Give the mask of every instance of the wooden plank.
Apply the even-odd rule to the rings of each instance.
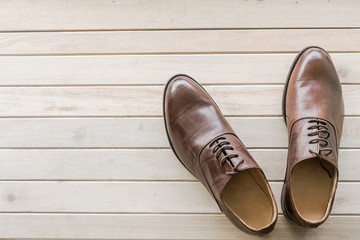
[[[0,65],[2,69],[0,73],[0,85],[106,85],[163,84],[172,76],[177,73],[187,73],[203,84],[283,84],[293,60],[296,54],[224,54],[194,55],[140,55],[80,56],[44,56],[30,57],[24,56],[0,57]],[[342,83],[360,83],[360,69],[356,66],[360,66],[360,53],[332,53],[331,55],[341,79]]]
[[[180,163],[170,149],[114,149],[72,150],[0,150],[0,180],[108,180],[136,180],[195,181],[195,179]],[[251,149],[250,152],[254,158],[265,172],[268,179],[278,181],[283,180],[285,173],[287,154],[287,149]],[[360,153],[359,149],[340,149],[339,161],[340,181],[360,181],[360,164],[355,163]],[[159,166],[160,166],[167,171],[159,171]],[[127,169],[123,172],[121,169]]]
[[[162,118],[154,118],[43,118],[6,118],[0,119],[0,148],[145,148],[150,148],[169,147]],[[227,118],[234,129],[247,147],[266,148],[283,148],[287,147],[287,130],[281,117],[268,117],[264,118],[252,117],[230,117]],[[347,117],[345,119],[342,140],[340,146],[344,148],[360,148],[360,118],[356,117]]]
[[[137,84],[164,84],[173,75],[179,73],[186,73],[192,76],[202,83],[223,83],[283,83],[295,54],[213,54],[211,55],[140,55],[80,56],[38,56],[34,57],[22,56],[0,57],[0,65],[2,69],[0,73],[0,85],[76,85]],[[337,60],[337,65],[342,69],[346,68],[346,75],[343,79],[344,82],[360,82],[360,72],[354,63],[360,63],[360,54],[354,53],[341,54],[335,53],[331,55]]]
[[[53,30],[65,30],[82,29],[86,30],[99,29],[136,29],[201,28],[228,28],[305,27],[359,27],[360,18],[357,11],[360,7],[359,2],[354,0],[343,2],[339,0],[331,1],[289,1],[283,2],[279,0],[273,1],[240,1],[232,0],[225,3],[214,0],[203,0],[197,1],[181,0],[171,3],[167,0],[113,1],[90,0],[86,1],[77,0],[73,1],[68,0],[64,1],[58,0],[54,1],[48,0],[26,2],[18,0],[14,1],[2,1],[0,12],[2,19],[0,26],[1,31]]]
[[[201,183],[197,182],[25,182],[12,182],[2,181],[0,184],[0,201],[0,212],[59,212],[63,213],[67,212],[86,213],[146,213],[220,213],[218,206]],[[338,187],[332,214],[360,214],[360,202],[358,201],[359,195],[360,183],[347,183],[341,182]],[[278,206],[280,206],[280,201],[282,182],[272,182],[271,187],[274,193]],[[117,169],[120,171],[125,169]]]
[[[0,33],[0,55],[50,55],[54,54],[58,55],[71,54],[150,54],[179,53],[224,53],[283,52],[297,52],[303,48],[310,45],[319,45],[331,52],[360,52],[360,29],[325,29],[321,30],[315,29],[301,29],[295,30],[285,29],[275,30],[217,30],[219,31],[205,30],[163,31],[102,31],[80,32],[42,32],[20,33]]]
[[[247,234],[234,227],[224,216],[216,214],[208,214],[204,215],[194,214],[112,214],[110,215],[100,214],[0,214],[0,237],[4,238],[19,239],[121,239],[201,239],[205,240],[214,239],[231,239],[236,240],[240,239],[249,240],[259,239],[258,236]],[[279,216],[277,224],[274,231],[270,234],[266,235],[266,239],[287,240],[300,240],[305,238],[311,240],[345,239],[352,240],[357,240],[360,233],[360,216],[330,216],[328,220],[319,228],[312,230],[302,228],[290,222],[283,216]]]
[[[0,88],[0,115],[4,117],[39,116],[161,116],[164,86],[112,86],[110,87],[5,87]],[[238,116],[250,115],[255,116],[278,115],[282,115],[281,109],[283,89],[283,85],[256,85],[222,86],[206,86],[205,88],[213,98],[225,115]],[[345,113],[349,115],[360,115],[360,94],[360,85],[344,85],[343,91],[345,106]]]
[[[259,239],[238,230],[222,215],[208,193],[178,162],[169,148],[161,116],[161,98],[162,86],[171,75],[181,72],[190,74],[202,83],[216,86],[206,86],[225,113],[243,141],[247,145],[270,179],[278,204],[286,161],[287,131],[279,116],[282,86],[295,53],[307,45],[319,45],[330,51],[343,82],[347,116],[340,154],[340,182],[333,211],[328,221],[314,232],[293,225],[281,215],[274,232],[265,238],[274,239],[357,239],[360,234],[359,171],[356,162],[360,149],[360,115],[358,88],[359,80],[360,48],[359,1],[309,1],[251,1],[181,0],[177,1],[157,0],[105,0],[71,0],[0,1],[0,67],[0,159],[0,239],[15,239]],[[141,94],[143,101],[139,105],[138,98]],[[159,163],[165,171],[159,171]]]

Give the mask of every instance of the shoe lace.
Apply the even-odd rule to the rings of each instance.
[[[235,167],[231,161],[232,158],[236,158],[240,156],[237,154],[229,154],[225,151],[228,150],[234,150],[229,141],[227,141],[226,137],[220,136],[222,137],[218,137],[211,141],[209,148],[211,149],[213,145],[212,153],[215,154],[216,152],[216,159],[219,160],[220,155],[223,154],[223,156],[220,161],[220,165],[224,167],[225,162],[228,161],[232,167],[233,172],[227,172],[225,173],[229,175],[233,175],[239,173],[240,172],[236,169],[244,162],[243,158]]]
[[[316,119],[318,120],[309,120],[308,123],[313,123],[315,124],[311,126],[306,129],[309,130],[317,129],[317,131],[314,131],[308,134],[308,136],[318,136],[318,138],[313,139],[309,141],[309,144],[314,144],[319,143],[320,147],[319,152],[317,153],[311,150],[309,150],[310,153],[315,155],[322,160],[321,153],[325,152],[325,156],[326,156],[330,155],[333,151],[333,149],[329,147],[328,146],[329,143],[327,139],[330,137],[330,132],[328,127],[326,125],[328,124],[324,121],[320,120]],[[326,134],[325,136],[323,135]]]

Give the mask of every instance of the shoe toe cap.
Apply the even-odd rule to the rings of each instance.
[[[187,76],[183,75],[177,75],[170,80],[167,85],[165,90],[164,101],[165,112],[167,116],[168,120],[175,118],[183,112],[195,105],[203,100],[208,100],[209,98],[208,94],[202,89],[202,87],[191,78]]]

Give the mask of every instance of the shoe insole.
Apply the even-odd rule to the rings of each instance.
[[[290,182],[294,201],[300,215],[305,219],[312,221],[318,221],[322,220],[326,213],[329,201],[332,196],[337,178],[335,168],[329,163],[324,161],[322,162],[317,158],[310,158],[312,159],[305,160],[297,164],[293,169]]]
[[[255,229],[259,229],[265,227],[272,221],[274,214],[274,209],[270,190],[267,185],[266,180],[260,170],[256,169],[248,169],[241,172],[232,177],[232,179],[226,185],[222,195],[224,203],[240,218],[249,226]]]

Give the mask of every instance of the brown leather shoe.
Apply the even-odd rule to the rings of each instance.
[[[175,154],[183,165],[199,180],[200,180],[214,198],[220,208],[233,224],[239,228],[254,233],[267,233],[273,229],[277,218],[277,208],[272,192],[263,172],[236,135],[209,94],[193,79],[185,75],[177,75],[170,79],[165,88],[163,102],[165,126],[170,144]]]
[[[283,115],[288,128],[289,143],[287,169],[282,194],[282,207],[285,214],[297,224],[306,227],[316,227],[325,221],[330,213],[333,203],[338,180],[338,152],[343,123],[343,102],[341,85],[335,69],[330,57],[326,51],[318,47],[307,47],[296,58],[291,69],[284,89],[283,102]]]

